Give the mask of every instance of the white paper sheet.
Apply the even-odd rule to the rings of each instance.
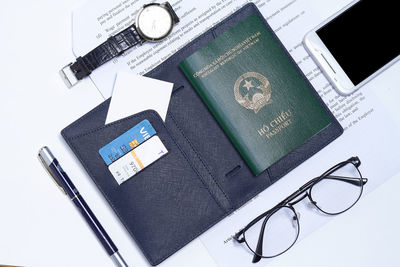
[[[293,192],[310,179],[320,174],[333,165],[354,155],[359,156],[362,162],[360,169],[365,176],[369,178],[369,182],[365,187],[364,195],[375,188],[400,171],[400,166],[396,162],[400,155],[397,147],[391,143],[399,137],[399,130],[397,125],[383,106],[377,99],[372,89],[378,87],[384,88],[391,85],[381,79],[371,82],[354,95],[346,98],[341,97],[335,92],[301,45],[302,38],[306,32],[343,6],[336,3],[330,5],[324,1],[324,14],[311,5],[307,6],[297,1],[298,6],[294,5],[292,11],[288,9],[286,14],[268,21],[274,29],[283,29],[278,35],[297,63],[310,80],[345,130],[344,134],[338,139],[277,182],[233,214],[219,223],[200,237],[210,253],[220,267],[237,266],[245,267],[255,266],[251,262],[252,256],[243,244],[239,244],[231,239],[232,235],[261,213],[271,208]],[[306,199],[294,207],[300,214],[300,240],[310,234],[333,217],[322,215],[309,206]],[[303,9],[304,15],[302,19],[292,23],[289,28],[284,28],[282,23],[290,17],[295,17],[291,12]],[[266,264],[273,259],[269,260],[263,259],[261,265]],[[374,131],[374,138],[367,137],[371,131]],[[395,77],[387,77],[386,81],[396,80]]]
[[[162,119],[165,121],[171,95],[173,84],[168,82],[129,73],[121,72],[118,74],[115,82],[114,89],[106,120],[106,124],[113,122],[148,109],[152,109],[158,112]]]
[[[320,174],[333,165],[354,155],[359,156],[362,162],[360,169],[369,180],[364,194],[374,189],[400,170],[397,160],[400,156],[399,149],[391,144],[399,135],[398,126],[377,99],[372,89],[379,87],[391,87],[385,81],[394,80],[390,77],[373,81],[350,97],[346,98],[338,96],[304,49],[301,42],[305,33],[313,28],[329,16],[348,4],[351,0],[333,0],[329,1],[307,0],[255,0],[254,2],[259,8],[292,56],[345,129],[344,134],[338,139],[267,189],[244,206],[203,234],[200,239],[219,266],[254,266],[251,262],[251,255],[244,245],[233,242],[231,236],[256,216],[279,202],[308,180]],[[209,27],[215,24],[248,1],[242,0],[197,1],[195,6],[188,0],[171,1],[182,20],[174,30],[172,36],[162,43],[155,45],[146,44],[131,50],[124,56],[111,64],[107,64],[94,72],[91,77],[103,95],[107,98],[110,94],[115,75],[118,70],[129,70],[134,73],[143,73],[149,71]],[[134,4],[123,10],[122,6],[112,10],[120,1],[99,1],[89,0],[86,5],[74,12],[74,52],[78,55],[83,54],[107,38],[108,34],[113,33],[112,26],[119,21],[127,18],[126,23],[131,20],[136,11],[145,1],[128,0],[122,2]],[[328,221],[330,217],[321,215],[301,202],[295,207],[301,214],[300,222],[301,226],[300,240]],[[267,264],[269,260],[263,260],[259,265]]]
[[[193,6],[193,1],[185,0],[170,1],[181,21],[176,25],[168,38],[160,43],[146,43],[128,50],[123,56],[117,58],[95,70],[90,76],[105,99],[111,96],[115,76],[118,71],[124,71],[142,75],[154,68],[200,34],[219,22],[249,1],[245,0],[222,0],[216,1],[212,0],[198,1]],[[73,11],[73,51],[76,56],[84,55],[109,37],[132,23],[139,8],[149,2],[145,0],[114,0],[102,1],[88,0],[83,6]],[[303,4],[310,8],[309,1],[299,0],[256,0],[255,3],[266,18],[283,20],[282,29],[276,29],[278,34],[286,28],[290,28],[294,21],[302,20],[305,14]],[[297,32],[292,31],[291,35],[297,36]],[[339,5],[343,0],[336,1]],[[297,43],[298,38],[293,38]],[[290,14],[288,16],[280,14]]]

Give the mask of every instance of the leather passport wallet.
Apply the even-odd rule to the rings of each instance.
[[[258,194],[342,134],[343,130],[314,90],[315,95],[329,114],[331,121],[329,125],[302,145],[290,153],[257,176],[253,174],[178,66],[180,62],[206,44],[250,15],[255,14],[263,20],[268,30],[272,31],[254,4],[248,4],[203,34],[146,75],[146,76],[174,83],[174,87],[165,123],[155,111],[148,110],[106,125],[105,121],[110,101],[107,100],[64,129],[62,135],[111,206],[152,265],[158,264]],[[168,153],[124,183],[118,185],[98,152],[100,148],[145,119],[149,120],[167,149]],[[303,79],[307,80],[298,67]]]

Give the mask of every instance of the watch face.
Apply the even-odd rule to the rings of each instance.
[[[160,40],[164,38],[171,32],[173,25],[172,17],[168,11],[163,7],[157,4],[153,4],[145,7],[141,10],[137,16],[136,22],[136,26],[139,32],[146,40],[151,41],[156,41]]]

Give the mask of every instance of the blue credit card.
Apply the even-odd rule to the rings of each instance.
[[[148,120],[144,120],[133,127],[129,130],[112,141],[100,149],[99,153],[103,159],[107,166],[126,154],[139,145],[151,137],[156,134],[156,132]]]

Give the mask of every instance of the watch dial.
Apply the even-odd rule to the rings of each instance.
[[[169,12],[164,8],[160,6],[156,5],[151,5],[146,7],[142,10],[138,16],[137,23],[137,27],[144,36],[146,38],[151,39],[155,39],[155,40],[164,38],[169,33],[172,28],[173,24],[171,16]]]

